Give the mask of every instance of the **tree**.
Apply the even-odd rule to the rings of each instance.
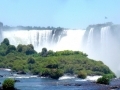
[[[23,45],[21,44],[20,43],[17,47],[17,51],[20,52],[22,52]]]
[[[27,46],[26,49],[25,54],[26,52],[26,55],[34,54],[35,52],[31,47]]]
[[[31,56],[29,59],[28,57],[27,63],[30,64],[34,64],[35,62],[35,61]]]
[[[9,45],[10,45],[9,41],[6,37],[1,44],[4,44],[8,46]]]
[[[17,51],[20,52],[22,52],[26,54],[27,55],[33,54],[37,52],[35,51],[33,45],[31,44],[27,45],[23,45],[19,44],[17,47]]]
[[[47,48],[42,48],[41,56],[46,57],[47,55]]]
[[[27,45],[32,49],[34,50],[34,46],[31,44]]]
[[[4,50],[0,50],[0,55],[5,56],[6,55],[6,51]]]
[[[10,53],[11,51],[15,51],[16,49],[17,48],[13,45],[9,45],[7,49],[6,54]]]

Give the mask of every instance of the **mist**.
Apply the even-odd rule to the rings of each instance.
[[[120,41],[120,34],[119,36],[120,32],[120,27],[119,25],[107,24],[106,25],[102,24],[97,24],[99,25],[91,26],[87,29],[88,31],[86,33],[84,40],[83,39],[84,45],[84,50],[89,56],[87,57],[92,58],[98,60],[100,60],[104,62],[107,66],[109,66],[112,71],[114,71],[114,72],[119,78],[120,72],[120,62],[119,64],[120,57],[119,52],[120,54],[120,44],[119,39]]]

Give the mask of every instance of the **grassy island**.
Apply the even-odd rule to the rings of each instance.
[[[81,73],[79,72],[85,72],[81,75],[78,76],[81,77],[79,76],[85,77],[82,75],[98,75],[111,74],[115,74],[101,61],[96,61],[87,57],[88,55],[82,52],[78,51],[65,50],[63,51],[57,51],[55,52],[51,50],[47,50],[47,48],[42,48],[42,51],[38,53],[34,50],[34,48],[32,44],[27,45],[23,45],[19,44],[16,48],[14,45],[10,45],[9,40],[6,38],[1,42],[0,47],[0,68],[9,68],[13,71],[19,72],[19,71],[27,73],[31,73],[37,75],[48,77],[52,78],[57,79],[65,73],[75,74],[77,75]]]

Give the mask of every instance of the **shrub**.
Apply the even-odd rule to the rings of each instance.
[[[88,74],[84,71],[80,71],[78,74],[78,78],[80,78],[85,79],[87,75]]]
[[[102,76],[109,78],[110,79],[117,77],[113,74],[106,74]]]
[[[117,77],[113,74],[107,74],[103,75],[101,78],[98,78],[97,83],[104,84],[109,84],[111,79]]]
[[[59,79],[59,77],[63,76],[63,71],[58,69],[53,69],[52,71],[51,69],[50,77],[53,79]]]
[[[46,68],[44,68],[43,70],[42,68],[41,76],[48,77],[50,76],[50,69]]]
[[[110,79],[108,78],[109,77],[103,76],[102,77],[97,79],[97,83],[102,84],[106,84],[107,86],[110,82]]]
[[[6,79],[5,79],[2,85],[3,89],[4,90],[14,90],[14,85],[15,83],[13,79],[8,79],[10,78]]]

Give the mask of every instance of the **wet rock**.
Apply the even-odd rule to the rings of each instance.
[[[18,71],[17,74],[27,74],[23,71]]]
[[[16,82],[20,82],[20,80],[13,80]]]
[[[0,88],[0,90],[21,90],[16,88],[15,88],[3,89],[1,85]]]
[[[0,77],[3,77],[3,75],[0,75]]]
[[[82,85],[77,83],[73,86],[80,86]]]
[[[66,83],[68,84],[64,84],[64,86],[72,86],[72,84]]]
[[[110,88],[114,90],[115,89],[120,89],[120,86],[111,86]]]

